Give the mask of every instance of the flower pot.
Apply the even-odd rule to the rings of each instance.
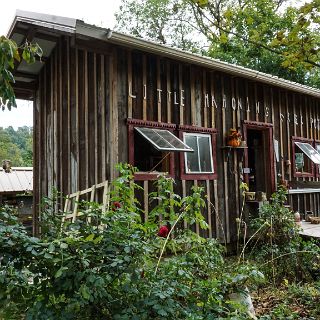
[[[235,129],[230,129],[229,136],[228,134],[227,141],[227,145],[233,147],[239,147],[241,144],[241,134]]]

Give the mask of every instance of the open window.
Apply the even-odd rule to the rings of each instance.
[[[157,176],[160,172],[164,172],[173,177],[174,175],[174,152],[192,152],[194,150],[173,134],[176,125],[156,122],[128,119],[129,145],[129,163],[138,168],[139,170],[135,177],[136,180],[152,180],[157,178]]]
[[[296,138],[292,138],[293,152],[293,166],[294,176],[299,177],[306,177],[314,175],[314,164],[320,165],[320,155],[317,150],[313,148],[312,144],[312,140],[301,138]]]
[[[206,128],[187,126],[179,126],[179,136],[184,143],[194,151],[180,154],[180,163],[181,179],[187,180],[204,179],[202,180],[210,179],[214,179],[217,177],[215,156],[216,146],[216,130],[212,128]]]

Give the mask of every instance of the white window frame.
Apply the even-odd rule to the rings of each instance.
[[[201,168],[200,155],[199,148],[198,137],[209,137],[209,144],[210,160],[212,171],[189,171],[187,165],[187,154],[184,155],[184,159],[185,171],[186,174],[211,174],[215,173],[212,150],[212,136],[211,134],[199,133],[187,132],[183,132],[183,141],[186,145],[186,141],[185,137],[188,136],[190,136],[197,137],[198,161],[199,168]]]
[[[135,130],[138,132],[158,150],[161,151],[185,152],[193,152],[193,149],[188,146],[171,132],[169,130],[152,128],[144,127],[135,127]],[[143,131],[143,130],[147,130],[154,133],[164,141],[172,147],[161,147],[154,141],[147,136]],[[172,137],[175,141],[177,141],[185,147],[182,148],[176,147],[169,142],[161,133],[165,133]]]
[[[313,146],[309,143],[299,142],[295,142],[295,145],[298,146],[301,151],[314,163],[318,165],[320,165],[320,155],[316,149],[312,147]]]

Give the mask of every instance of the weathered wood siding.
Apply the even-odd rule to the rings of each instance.
[[[180,180],[179,154],[175,154],[176,191],[183,195],[189,194],[193,185],[203,186],[207,196],[207,209],[205,214],[211,230],[203,232],[196,226],[196,231],[206,236],[219,238],[228,242],[234,240],[236,233],[236,222],[242,203],[242,198],[239,185],[242,178],[243,158],[242,152],[232,151],[227,163],[227,151],[221,148],[225,145],[225,138],[230,128],[242,127],[244,121],[273,124],[273,137],[279,141],[280,162],[275,164],[274,176],[289,181],[293,179],[292,172],[286,172],[284,160],[290,160],[292,155],[291,136],[299,136],[320,140],[319,127],[319,100],[314,98],[216,71],[150,54],[110,45],[62,37],[40,75],[34,110],[35,124],[35,151],[34,155],[35,197],[37,203],[42,196],[51,192],[53,186],[65,195],[115,177],[115,163],[128,161],[128,139],[127,122],[128,118],[209,128],[215,128],[217,132],[216,157],[218,178],[213,180]],[[318,211],[320,204],[319,194],[289,196],[294,209]],[[154,189],[152,180],[138,181],[145,189],[145,194],[138,196],[147,215],[149,206],[146,193]],[[297,179],[300,180],[319,180],[317,177]],[[184,107],[179,99],[183,89]],[[129,97],[129,90],[137,98]],[[311,123],[311,118],[318,120]]]

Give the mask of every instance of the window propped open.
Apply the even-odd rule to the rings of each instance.
[[[299,142],[295,142],[295,143],[299,148],[310,160],[316,164],[320,165],[320,154],[308,143]],[[296,153],[296,164],[299,163],[299,156],[298,158]]]
[[[144,127],[135,127],[136,132],[137,131],[159,151],[165,151],[188,152],[193,152],[193,149],[188,146],[182,141],[174,135],[168,130],[148,128]]]

